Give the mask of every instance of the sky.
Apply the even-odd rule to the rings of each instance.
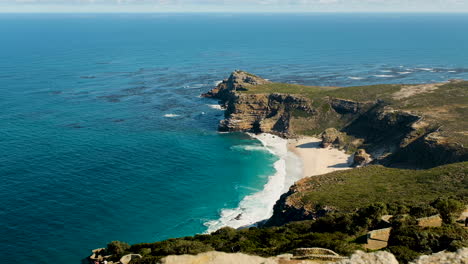
[[[139,12],[147,13],[170,12],[264,12],[435,12],[439,13],[454,12],[468,13],[468,0],[0,0],[0,13],[108,13],[128,13]]]

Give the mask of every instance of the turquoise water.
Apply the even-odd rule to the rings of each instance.
[[[275,81],[294,82],[315,85],[354,85],[380,83],[411,83],[441,81],[454,78],[468,78],[468,15],[332,15],[176,15],[0,15],[0,212],[0,251],[5,263],[49,263],[51,255],[56,263],[77,263],[92,250],[112,240],[122,240],[130,243],[147,242],[204,232],[208,222],[219,219],[222,208],[235,208],[244,197],[258,192],[275,171],[273,165],[278,158],[261,148],[259,142],[241,134],[218,134],[215,127],[223,112],[210,107],[217,102],[198,97],[235,69],[247,70]]]

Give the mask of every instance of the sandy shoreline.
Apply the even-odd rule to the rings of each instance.
[[[351,156],[340,150],[332,148],[322,148],[319,146],[321,141],[319,139],[312,137],[300,137],[302,138],[288,140],[288,150],[299,156],[303,164],[303,177],[313,176],[350,168],[350,160]]]

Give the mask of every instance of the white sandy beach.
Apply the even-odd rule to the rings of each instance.
[[[320,139],[311,137],[300,137],[302,138],[288,140],[288,150],[293,152],[301,158],[303,165],[303,176],[305,177],[323,174],[331,172],[350,168],[350,160],[351,156],[340,150],[332,148],[322,148],[319,146],[321,141]]]

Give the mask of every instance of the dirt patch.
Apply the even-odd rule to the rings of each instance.
[[[397,100],[399,100],[413,96],[417,94],[428,93],[432,92],[439,88],[441,86],[445,84],[443,83],[435,83],[433,84],[424,84],[418,85],[404,86],[397,92],[393,94],[393,98]]]

